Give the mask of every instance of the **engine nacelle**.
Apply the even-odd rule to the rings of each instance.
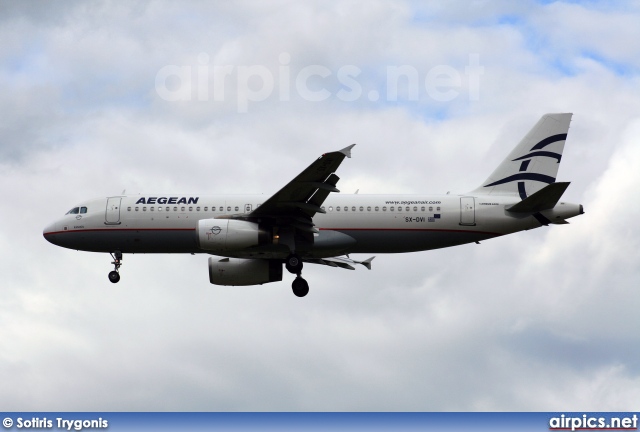
[[[275,260],[251,259],[225,258],[219,258],[209,257],[209,274],[210,282],[215,285],[238,286],[256,285],[265,283],[282,281],[282,263]]]
[[[269,239],[268,233],[260,228],[257,223],[239,220],[227,219],[204,219],[198,221],[198,239],[200,248],[209,251],[231,251],[240,250],[261,244],[268,243]]]

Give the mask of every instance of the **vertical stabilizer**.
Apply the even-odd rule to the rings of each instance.
[[[555,182],[572,115],[571,113],[545,114],[481,186],[475,189],[471,194],[492,195],[511,195],[518,196],[523,200],[548,185]]]

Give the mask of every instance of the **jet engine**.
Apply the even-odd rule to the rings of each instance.
[[[238,286],[256,285],[265,283],[282,281],[282,263],[275,260],[251,259],[223,258],[209,257],[209,272],[210,282],[215,285]]]
[[[228,251],[241,250],[250,247],[269,243],[270,239],[269,233],[265,230],[261,229],[257,223],[247,221],[228,219],[203,219],[198,221],[198,240],[201,249],[209,251]]]

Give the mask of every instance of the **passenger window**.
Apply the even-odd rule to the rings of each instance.
[[[131,207],[127,207],[127,211],[131,211]]]
[[[150,211],[154,211],[155,207],[151,206],[153,207],[150,207]]]
[[[387,207],[385,206],[383,207],[382,208],[383,211],[387,211]]]
[[[143,211],[147,211],[147,207],[145,205],[142,209]]]
[[[369,212],[371,211],[371,207],[369,205],[367,208],[368,213]]]
[[[179,208],[175,207],[174,206],[173,211],[177,211],[178,209]]]
[[[410,207],[407,206],[405,209],[408,213],[410,211]]]
[[[184,212],[185,212],[185,207],[183,207],[185,206],[181,207],[181,211]]]
[[[354,211],[356,211],[356,207],[354,205],[352,208],[352,211],[356,212]]]
[[[417,207],[414,207],[413,210],[414,212],[417,211]]]
[[[170,211],[170,207],[166,207],[166,211],[169,212]]]
[[[208,207],[205,206],[204,209],[205,212],[208,211]]]
[[[135,210],[136,212],[139,211],[139,207],[135,207]]]
[[[189,207],[189,211],[193,211],[193,207]]]
[[[394,212],[392,211],[394,211],[394,207],[392,207],[394,206],[390,207],[390,211]]]
[[[425,207],[423,205],[421,208],[422,213],[423,212],[425,211]]]
[[[235,211],[239,211],[239,207],[237,205],[235,208]]]
[[[429,212],[432,212],[433,211],[433,207],[429,207]]]
[[[378,210],[379,212],[379,208],[377,205],[375,208],[376,213]]]
[[[333,211],[333,207],[331,206],[329,206],[329,211],[332,212]]]
[[[227,211],[231,211],[231,207],[229,205],[227,208]]]
[[[440,211],[442,209],[439,207],[437,207],[437,211]]]
[[[362,211],[360,212],[364,211],[364,209],[361,205],[361,207],[359,207],[359,211]]]
[[[162,207],[158,207],[158,211],[160,212],[164,209]]]
[[[336,211],[340,211],[340,207],[338,205],[336,208]]]
[[[321,210],[325,211],[325,207],[323,206],[322,205]]]
[[[346,206],[344,206],[344,211],[348,211],[348,207]]]

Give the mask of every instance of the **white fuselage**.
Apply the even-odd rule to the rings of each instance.
[[[343,195],[331,194],[324,203],[325,214],[319,213],[312,219],[319,232],[315,236],[315,246],[306,256],[318,258],[348,253],[396,253],[435,249],[473,242],[541,226],[534,217],[511,214],[504,209],[518,202],[519,198],[506,196],[414,195]],[[98,252],[120,251],[124,253],[207,253],[199,245],[197,229],[199,220],[217,218],[251,212],[266,200],[264,195],[219,195],[213,196],[148,194],[135,196],[123,196],[91,200],[80,205],[81,212],[68,214],[46,228],[44,234],[47,240],[57,245],[73,249]],[[245,257],[282,258],[289,253],[288,249],[277,248],[277,238],[270,248],[231,251],[215,255]],[[579,205],[560,203],[546,215],[551,219],[571,217],[580,213]],[[335,241],[336,232],[345,234],[356,241],[347,243]]]

